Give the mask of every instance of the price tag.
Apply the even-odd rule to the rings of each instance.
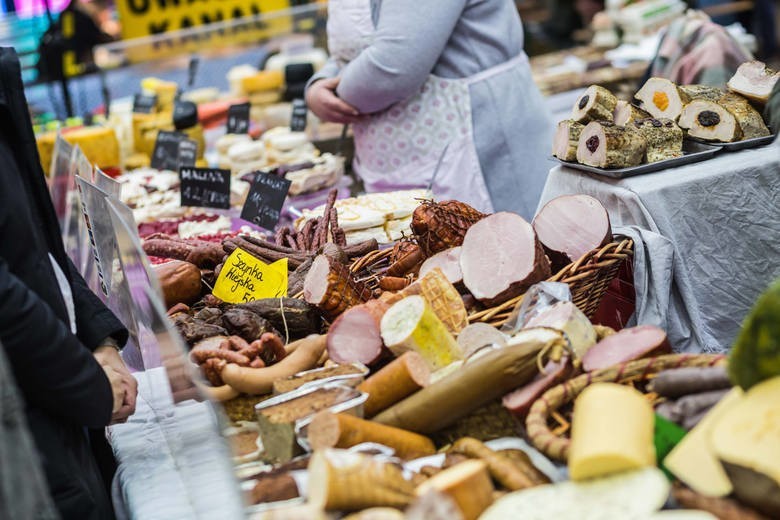
[[[302,99],[295,99],[292,103],[292,114],[290,126],[291,130],[297,132],[301,132],[305,130],[307,122],[307,107],[305,101]]]
[[[194,140],[189,139],[185,139],[179,142],[178,155],[178,167],[186,167],[195,165],[197,158],[198,143]]]
[[[157,104],[157,99],[156,95],[135,94],[133,102],[133,113],[145,113],[149,114],[154,112]]]
[[[181,206],[189,206],[225,209],[230,209],[230,186],[231,176],[229,170],[210,168],[181,167],[179,171],[180,177]]]
[[[176,171],[179,167],[180,143],[187,139],[187,135],[180,132],[166,131],[161,131],[158,132],[153,153],[151,159],[151,167],[160,170],[167,170]]]
[[[228,110],[227,127],[227,134],[246,134],[249,132],[250,110],[250,103],[243,103],[231,105]]]
[[[269,265],[263,262],[241,248],[236,248],[225,261],[212,291],[213,295],[226,302],[235,304],[248,302],[264,298],[278,298],[287,296],[288,282],[288,263],[286,257]]]
[[[258,172],[251,187],[239,218],[269,230],[273,230],[280,219],[282,207],[292,182],[280,176]]]

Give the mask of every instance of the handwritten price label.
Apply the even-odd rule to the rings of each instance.
[[[269,265],[256,258],[241,248],[237,248],[225,261],[218,277],[213,291],[213,295],[226,302],[235,304],[248,302],[265,298],[277,298],[287,296],[288,282],[288,263],[286,257]]]

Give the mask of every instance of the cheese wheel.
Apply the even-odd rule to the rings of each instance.
[[[597,383],[586,388],[575,401],[568,465],[570,475],[573,480],[583,480],[655,465],[654,430],[654,414],[652,406],[638,391],[630,387],[611,383]]]

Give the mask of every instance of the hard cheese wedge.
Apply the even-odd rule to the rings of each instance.
[[[654,414],[651,404],[636,390],[626,386],[609,383],[597,383],[585,389],[575,401],[571,441],[568,462],[569,473],[573,480],[582,480],[609,475],[620,472],[655,465],[654,430]]]
[[[734,387],[672,451],[664,460],[664,466],[683,482],[696,492],[705,496],[720,497],[730,494],[732,490],[732,486],[711,448],[710,439],[714,427],[720,419],[729,410],[741,399],[742,391]]]

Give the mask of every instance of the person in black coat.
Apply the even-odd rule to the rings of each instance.
[[[65,253],[58,224],[41,169],[22,84],[19,61],[13,48],[0,48],[0,219],[0,339],[25,402],[29,425],[39,452],[51,495],[60,514],[64,519],[95,520],[114,517],[108,493],[113,461],[104,433],[104,426],[124,420],[134,412],[137,389],[135,380],[125,368],[118,350],[127,339],[127,330],[90,290]],[[4,466],[1,471],[24,473],[25,467],[11,468]]]

